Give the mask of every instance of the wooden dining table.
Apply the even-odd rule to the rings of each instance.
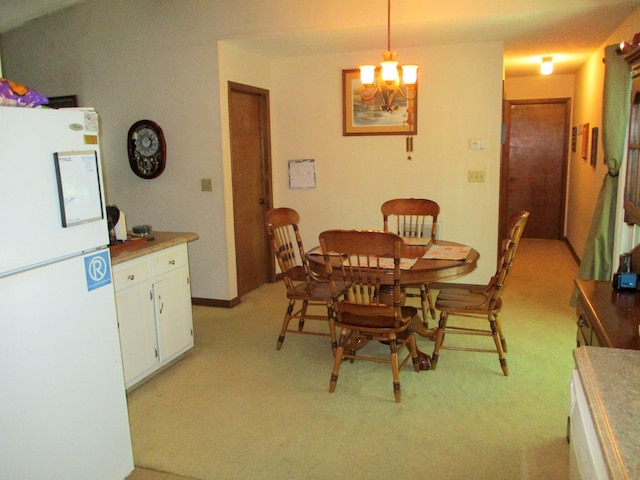
[[[436,240],[427,244],[412,244],[410,240],[406,240],[402,249],[402,259],[418,259],[409,269],[402,269],[401,276],[401,285],[417,285],[423,283],[433,283],[453,279],[469,273],[475,269],[480,255],[474,248],[456,242],[441,240]],[[306,256],[311,270],[320,277],[326,276],[326,269],[323,256],[319,246],[308,251]],[[383,277],[382,284],[393,285],[393,272],[390,268],[387,282]],[[437,248],[441,253],[431,255],[438,258],[425,258],[425,254],[434,252]],[[455,258],[457,253],[464,256],[463,258]]]
[[[453,241],[437,240],[424,244],[416,243],[415,239],[405,239],[402,251],[402,258],[407,260],[407,266],[402,268],[400,282],[401,286],[416,286],[424,283],[431,284],[457,278],[473,271],[477,267],[477,262],[480,257],[479,253],[471,247]],[[321,250],[319,246],[308,251],[306,255],[309,266],[313,273],[320,277],[326,277],[326,268]],[[413,325],[416,334],[433,339],[435,338],[435,329],[426,328],[422,319]],[[430,357],[423,352],[419,352],[421,359],[421,368],[427,371],[430,367]],[[382,285],[393,286],[393,270],[389,268],[388,281],[384,277],[380,280]],[[340,259],[335,257],[336,267],[339,266]]]

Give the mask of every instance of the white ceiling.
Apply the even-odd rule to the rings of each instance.
[[[399,59],[402,64],[402,48],[433,45],[468,43],[490,41],[504,41],[505,69],[507,77],[538,74],[540,56],[554,56],[555,73],[573,73],[640,4],[640,0],[396,0],[392,3],[391,26],[391,45],[393,50],[399,51]],[[311,13],[298,22],[295,31],[271,32],[264,26],[260,26],[261,34],[249,36],[240,28],[230,41],[242,47],[269,56],[291,56],[353,51],[366,51],[377,47],[386,51],[387,12],[385,0],[323,0],[328,10],[335,6],[329,19],[323,18],[321,26],[319,19]],[[80,0],[0,0],[0,34],[26,22],[84,1]],[[318,0],[240,0],[237,6],[302,11],[317,8]],[[304,1],[312,1],[315,6],[306,9]]]

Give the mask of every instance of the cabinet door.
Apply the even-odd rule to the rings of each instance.
[[[121,347],[124,370],[125,382],[128,386],[129,382],[158,364],[158,358],[155,322],[154,322],[153,299],[151,293],[151,287],[146,282],[116,292],[116,301]]]
[[[189,281],[187,268],[179,268],[161,280],[155,281],[154,286],[155,305],[160,361],[163,362],[193,346],[192,313]]]

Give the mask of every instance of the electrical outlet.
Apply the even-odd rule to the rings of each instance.
[[[203,178],[202,180],[201,178],[201,191],[206,192],[211,192],[212,190],[212,179],[207,178]]]
[[[483,170],[469,170],[468,173],[468,182],[471,183],[484,183],[485,181],[485,171]]]

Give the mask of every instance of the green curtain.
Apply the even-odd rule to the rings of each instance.
[[[605,48],[605,73],[603,93],[602,146],[605,160],[609,168],[608,174],[604,178],[596,204],[585,249],[582,257],[578,275],[580,279],[611,280],[613,271],[613,257],[615,217],[620,166],[623,158],[629,112],[631,78],[629,65],[619,53],[619,45],[611,45]]]

